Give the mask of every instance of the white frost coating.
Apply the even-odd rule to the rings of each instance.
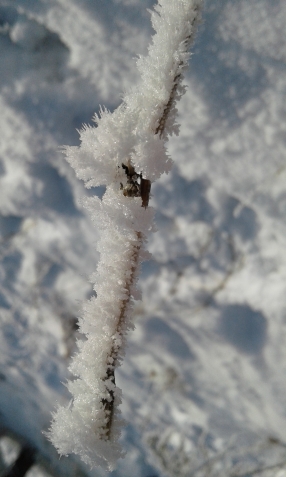
[[[178,133],[178,126],[176,122],[176,109],[173,102],[167,116],[162,140],[159,134],[155,134],[167,104],[172,94],[174,86],[187,63],[189,56],[188,49],[193,40],[199,18],[201,0],[161,0],[152,13],[152,24],[157,33],[154,37],[147,57],[140,57],[137,62],[141,77],[140,84],[123,97],[123,102],[112,114],[103,109],[99,117],[95,115],[94,120],[97,124],[97,128],[85,126],[80,133],[81,147],[67,147],[67,159],[76,171],[78,177],[85,181],[86,187],[111,184],[116,176],[121,165],[127,158],[131,158],[132,162],[136,169],[153,182],[162,174],[170,171],[173,162],[167,155],[164,143],[168,134]],[[184,91],[184,87],[179,87],[174,93],[177,100]]]
[[[86,336],[86,340],[77,342],[79,350],[69,367],[76,379],[66,384],[74,399],[67,408],[59,407],[53,417],[49,437],[61,454],[77,453],[91,467],[98,465],[110,470],[114,469],[117,459],[124,455],[118,442],[122,423],[118,408],[121,401],[121,392],[115,385],[114,369],[119,365],[123,357],[127,332],[133,327],[131,316],[133,299],[139,299],[136,284],[140,264],[146,257],[143,247],[146,236],[153,227],[153,208],[142,207],[143,194],[139,175],[148,182],[152,182],[169,171],[172,163],[166,152],[165,144],[168,134],[177,133],[175,102],[185,90],[179,84],[189,56],[188,49],[193,40],[200,14],[201,0],[160,0],[152,15],[152,23],[156,32],[147,57],[139,59],[137,63],[141,76],[141,83],[124,97],[123,104],[112,113],[102,109],[100,117],[94,117],[97,127],[85,126],[80,133],[81,147],[66,147],[67,159],[80,179],[84,180],[86,187],[105,185],[106,191],[102,199],[95,197],[85,199],[84,206],[88,209],[101,232],[99,244],[100,260],[95,278],[95,288],[97,296],[86,302],[80,324],[80,331]],[[132,179],[135,190],[127,193],[126,188]],[[135,170],[135,177],[128,176],[132,166]]]

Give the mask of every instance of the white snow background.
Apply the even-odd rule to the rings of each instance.
[[[151,205],[156,207],[158,232],[150,237],[148,248],[154,259],[143,264],[140,282],[144,300],[136,305],[135,318],[136,330],[130,334],[127,356],[115,379],[123,391],[122,415],[129,423],[122,437],[127,455],[110,477],[171,477],[250,476],[257,469],[270,468],[258,475],[286,477],[286,467],[286,162],[286,2],[281,0],[207,0],[186,79],[188,90],[179,105],[180,136],[170,139],[169,152],[175,163],[172,172],[153,186]],[[81,304],[93,291],[88,277],[96,270],[98,233],[79,201],[86,194],[103,194],[102,188],[86,191],[58,149],[63,145],[78,145],[78,130],[103,104],[112,110],[120,103],[122,93],[138,80],[134,57],[145,52],[152,33],[147,9],[155,2],[147,0],[0,0],[0,409],[0,428],[8,429],[37,447],[52,475],[79,475],[80,470],[92,476],[106,475],[99,469],[89,471],[73,457],[60,459],[41,432],[48,429],[55,403],[66,403],[71,398],[62,383],[67,379],[67,364],[75,350],[76,320],[81,312]],[[42,476],[44,471],[34,470],[28,474]]]

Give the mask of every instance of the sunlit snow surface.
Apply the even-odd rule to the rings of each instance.
[[[149,237],[149,247],[154,259],[143,264],[141,278],[143,301],[137,304],[135,316],[136,329],[130,336],[126,358],[116,380],[123,391],[122,415],[129,423],[122,437],[128,455],[111,475],[115,477],[188,476],[227,476],[236,471],[238,475],[285,461],[286,425],[286,192],[285,188],[286,174],[286,5],[284,0],[218,0],[205,2],[204,22],[200,27],[186,80],[188,89],[179,106],[181,128],[180,137],[170,139],[169,152],[175,163],[174,171],[153,185],[152,205],[156,207],[158,232]],[[96,270],[98,233],[80,204],[81,197],[89,193],[103,194],[100,188],[86,192],[60,153],[60,145],[78,145],[78,128],[89,121],[102,104],[113,110],[120,102],[122,93],[138,80],[134,57],[145,52],[152,32],[147,11],[154,2],[145,0],[0,0],[0,235],[0,317],[0,424],[33,443],[61,474],[72,472],[73,464],[59,459],[41,432],[48,428],[55,404],[68,402],[70,397],[62,383],[67,377],[67,364],[75,349],[76,319],[80,314],[81,302],[91,295],[90,274]],[[286,476],[281,466],[262,474],[280,477]],[[89,475],[102,475],[99,469]]]

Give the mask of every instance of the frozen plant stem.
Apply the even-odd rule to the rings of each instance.
[[[158,122],[155,132],[161,138],[164,132],[169,113],[174,105],[178,86],[182,77],[181,72],[174,77],[173,86],[169,99]],[[128,298],[122,302],[120,317],[118,321],[117,332],[121,333],[122,324],[124,320],[126,307],[130,299],[131,299],[130,286],[134,281],[134,274],[138,265],[139,251],[142,244],[142,234],[138,231],[138,243],[134,251],[134,261],[136,265],[132,268],[132,273],[130,278],[130,282],[126,282],[126,288],[128,292]],[[102,401],[107,414],[107,421],[106,425],[107,429],[107,437],[110,438],[112,424],[114,405],[114,392],[110,391],[111,402],[105,399]],[[147,207],[149,202],[151,187],[151,181],[148,180],[141,177],[140,182],[140,195],[142,199],[142,207]],[[107,379],[111,379],[115,386],[115,366],[107,369]],[[116,362],[116,353],[113,348],[110,355],[114,360],[114,365]],[[191,36],[185,39],[186,47],[186,51],[188,51]],[[194,23],[196,20],[196,16],[193,21]],[[198,6],[194,9],[198,10]]]
[[[113,469],[118,458],[124,455],[118,441],[122,424],[118,407],[121,402],[120,392],[115,383],[115,370],[123,358],[127,333],[133,327],[132,316],[133,300],[139,297],[136,286],[140,263],[149,255],[143,250],[147,234],[153,229],[153,209],[148,206],[152,182],[171,169],[172,161],[167,155],[165,145],[169,134],[178,133],[176,102],[185,92],[181,82],[189,57],[189,49],[194,39],[201,12],[202,0],[159,0],[152,13],[152,22],[155,32],[147,57],[140,57],[137,64],[141,77],[140,84],[124,97],[123,102],[112,114],[102,109],[99,117],[95,116],[96,127],[85,126],[80,134],[81,147],[66,147],[67,159],[76,172],[78,178],[84,180],[86,187],[105,185],[106,191],[101,201],[97,196],[86,198],[84,202],[101,233],[99,244],[100,259],[94,279],[97,298],[93,297],[85,304],[83,314],[79,322],[81,333],[87,337],[85,341],[78,341],[79,350],[73,359],[69,369],[77,379],[66,383],[73,397],[69,407],[59,407],[53,417],[49,437],[60,453],[65,455],[74,452],[91,466],[100,465],[105,468]]]
[[[127,297],[121,302],[119,319],[116,328],[116,332],[119,336],[123,334],[123,328],[124,322],[126,318],[126,314],[128,305],[132,297],[131,292],[131,286],[134,282],[136,270],[139,265],[139,253],[142,243],[142,236],[140,232],[137,233],[138,241],[134,248],[134,252],[131,260],[133,264],[131,267],[131,274],[128,281],[126,279],[125,288],[127,292]],[[111,388],[108,398],[104,398],[102,402],[106,415],[106,435],[107,439],[110,439],[113,419],[115,399],[115,395],[113,390]],[[106,380],[110,380],[115,387],[115,369],[117,362],[120,349],[113,345],[109,356],[108,357],[107,361],[112,363],[111,365],[107,365]]]

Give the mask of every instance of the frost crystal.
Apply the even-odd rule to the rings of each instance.
[[[85,199],[84,206],[88,209],[101,232],[98,248],[100,255],[95,284],[96,296],[86,303],[80,323],[80,331],[86,336],[86,340],[77,342],[79,350],[69,367],[76,379],[67,383],[73,398],[69,406],[58,408],[53,417],[49,437],[60,453],[65,455],[73,452],[81,456],[82,460],[92,467],[98,465],[112,470],[117,460],[123,453],[118,441],[122,424],[118,407],[121,401],[121,391],[116,387],[114,371],[123,357],[127,332],[133,327],[131,316],[133,300],[139,298],[136,285],[140,263],[147,257],[143,247],[146,235],[153,227],[153,210],[148,205],[151,183],[170,170],[173,161],[167,155],[165,144],[168,135],[178,132],[175,103],[185,90],[180,84],[189,56],[188,50],[193,41],[200,15],[202,0],[160,0],[152,14],[152,23],[156,32],[146,58],[139,58],[137,65],[141,75],[141,83],[123,98],[123,103],[112,114],[105,109],[101,110],[100,117],[95,116],[96,127],[85,126],[80,133],[81,146],[66,148],[67,159],[76,172],[78,178],[84,180],[86,187],[106,185],[106,192],[101,200],[97,197]]]

